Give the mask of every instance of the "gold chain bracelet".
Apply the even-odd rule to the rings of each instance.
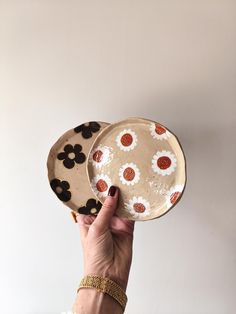
[[[109,294],[111,296],[122,306],[123,310],[125,310],[126,305],[127,301],[127,297],[125,292],[117,283],[110,279],[106,277],[102,277],[95,275],[88,275],[81,279],[81,281],[79,287],[77,290],[77,294],[80,288],[96,288],[98,291]]]

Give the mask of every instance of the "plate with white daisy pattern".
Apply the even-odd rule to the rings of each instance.
[[[128,119],[114,123],[104,129],[96,138],[89,152],[86,164],[88,178],[93,192],[100,202],[104,203],[109,187],[112,185],[118,186],[120,190],[119,202],[116,214],[127,219],[144,221],[160,217],[177,204],[183,193],[186,182],[186,162],[182,147],[176,135],[163,125],[157,122],[151,120],[140,118],[128,118]]]

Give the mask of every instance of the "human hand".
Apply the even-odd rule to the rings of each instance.
[[[107,277],[116,282],[126,291],[132,258],[132,248],[133,240],[134,222],[127,219],[116,216],[115,213],[119,191],[116,187],[112,186],[109,190],[108,195],[104,203],[97,216],[78,214],[76,217],[80,230],[82,247],[83,247],[84,264],[84,276],[91,274]]]

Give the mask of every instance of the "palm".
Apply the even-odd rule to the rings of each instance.
[[[78,220],[80,229],[84,255],[85,274],[96,274],[98,275],[112,278],[119,283],[125,290],[128,279],[129,271],[131,265],[132,255],[132,245],[133,239],[134,221],[119,217],[115,213],[118,196],[118,189],[114,196],[108,196],[97,216],[78,214]]]
[[[90,257],[85,258],[89,261],[93,261],[92,266],[89,262],[87,265],[88,269],[85,271],[92,273],[96,273],[101,272],[105,270],[112,273],[119,273],[118,278],[127,278],[131,262],[132,257],[130,253],[132,245],[132,241],[134,225],[134,221],[130,221],[126,219],[119,218],[118,216],[113,216],[111,220],[110,226],[111,227],[101,234],[95,234],[90,226],[88,231],[88,235],[86,241],[87,242],[86,246],[88,249],[87,253]],[[93,220],[96,221],[96,218]]]

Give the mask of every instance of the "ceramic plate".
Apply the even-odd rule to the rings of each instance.
[[[115,185],[119,187],[121,191],[118,208],[116,212],[118,216],[127,218],[131,220],[147,220],[156,218],[164,214],[179,201],[184,189],[186,180],[186,170],[184,153],[176,136],[168,129],[159,123],[145,119],[137,118],[131,118],[112,124],[106,128],[98,135],[91,148],[87,162],[87,172],[91,187],[97,198],[103,203],[110,185]]]
[[[93,192],[92,192],[87,178],[86,167],[86,160],[90,149],[93,142],[97,136],[103,129],[109,125],[108,123],[91,121],[68,131],[60,137],[56,143],[54,144],[49,153],[47,162],[49,183],[52,189],[60,201],[64,202],[65,205],[77,212],[85,214],[97,214],[101,208],[101,204],[94,196]]]

